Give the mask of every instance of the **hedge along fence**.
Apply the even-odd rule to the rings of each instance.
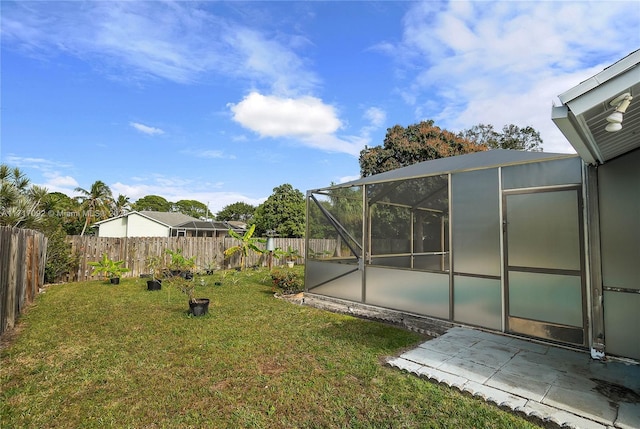
[[[44,283],[44,276],[46,259],[47,239],[42,233],[32,230],[0,226],[0,334],[6,330],[13,328],[19,315],[23,311],[24,307],[32,302]]]
[[[71,243],[71,252],[79,255],[79,264],[76,272],[63,276],[59,281],[83,281],[100,279],[96,276],[91,276],[93,268],[87,263],[100,260],[104,252],[111,260],[125,260],[124,266],[131,270],[122,277],[137,277],[141,274],[149,273],[145,263],[150,256],[162,256],[167,262],[171,259],[164,250],[169,249],[173,251],[180,249],[186,257],[196,257],[196,266],[199,271],[212,268],[227,268],[239,266],[240,262],[239,253],[226,260],[223,256],[224,250],[236,245],[240,242],[232,237],[139,237],[119,238],[88,236],[67,236],[67,242]],[[300,255],[305,255],[305,241],[301,238],[283,238],[275,237],[274,242],[275,247],[286,251],[290,247],[298,251]],[[250,251],[246,262],[246,266],[267,265],[265,255]],[[274,259],[273,265],[280,265],[286,263],[281,259]],[[303,258],[296,259],[296,263],[303,263]],[[258,246],[264,248],[264,243]]]

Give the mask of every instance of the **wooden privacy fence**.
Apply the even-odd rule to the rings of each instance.
[[[151,256],[162,256],[168,262],[170,258],[166,253],[166,248],[175,251],[181,248],[183,254],[187,257],[196,257],[196,265],[199,270],[217,267],[222,268],[234,267],[239,265],[239,256],[236,255],[229,259],[224,259],[223,251],[239,243],[236,239],[229,237],[143,237],[118,238],[89,236],[68,236],[67,240],[71,245],[71,251],[79,256],[79,263],[77,271],[61,278],[60,281],[82,281],[99,279],[95,276],[90,276],[93,269],[87,262],[97,261],[101,259],[104,252],[111,260],[125,260],[124,267],[131,269],[123,277],[137,277],[141,274],[147,274],[146,261]],[[285,238],[274,238],[275,247],[286,250],[290,247],[297,250],[301,256],[305,254],[305,239]],[[265,256],[251,251],[246,262],[246,266],[266,265]],[[283,260],[275,259],[274,265],[284,264]],[[304,259],[300,258],[295,262],[302,263]],[[264,245],[258,246],[264,248]]]
[[[47,239],[42,233],[32,230],[23,229],[4,226],[0,226],[0,334],[15,325],[16,320],[26,305],[30,304],[43,285],[46,259]]]

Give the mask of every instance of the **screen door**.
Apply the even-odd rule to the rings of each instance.
[[[585,306],[582,226],[581,217],[581,196],[579,187],[566,187],[531,191],[515,190],[505,191],[503,195],[503,212],[505,251],[505,289],[506,327],[509,332],[584,346],[585,338]]]

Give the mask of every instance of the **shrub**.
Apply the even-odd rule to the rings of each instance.
[[[80,255],[71,251],[71,243],[66,242],[66,234],[62,227],[58,225],[57,226],[45,229],[44,232],[48,239],[45,272],[45,283],[52,283],[60,280],[63,275],[76,271],[79,263],[79,257]]]
[[[281,270],[274,270],[271,274],[274,286],[280,289],[283,294],[290,294],[300,292],[303,290],[303,283],[299,276],[296,272],[289,270],[285,271]]]

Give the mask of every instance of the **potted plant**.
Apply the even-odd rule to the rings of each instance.
[[[151,280],[147,280],[147,289],[151,291],[157,290],[161,290],[161,275],[163,271],[164,261],[160,256],[155,255],[147,258],[146,262],[146,266],[151,276]]]
[[[285,260],[289,268],[293,267],[295,263],[295,260],[299,258],[301,256],[300,255],[297,249],[293,249],[290,245],[287,250],[288,251],[284,252]]]
[[[210,300],[207,298],[195,298],[195,289],[196,283],[192,277],[178,276],[171,276],[164,281],[188,296],[189,312],[194,316],[201,316],[207,314]]]
[[[102,275],[105,280],[109,279],[111,284],[119,284],[120,278],[123,273],[130,271],[128,268],[121,266],[124,264],[124,260],[116,261],[112,260],[108,257],[106,253],[103,253],[101,261],[88,262],[88,264],[94,268],[92,275]]]
[[[165,252],[170,255],[171,259],[169,263],[168,268],[172,276],[180,276],[186,278],[193,278],[193,270],[196,264],[195,262],[196,256],[190,258],[186,258],[182,252],[182,249],[178,249],[174,251],[170,249],[166,249]]]
[[[204,273],[207,275],[213,275],[215,271],[219,270],[220,268],[219,264],[217,262],[217,258],[214,258],[214,259],[207,263],[204,268]]]

